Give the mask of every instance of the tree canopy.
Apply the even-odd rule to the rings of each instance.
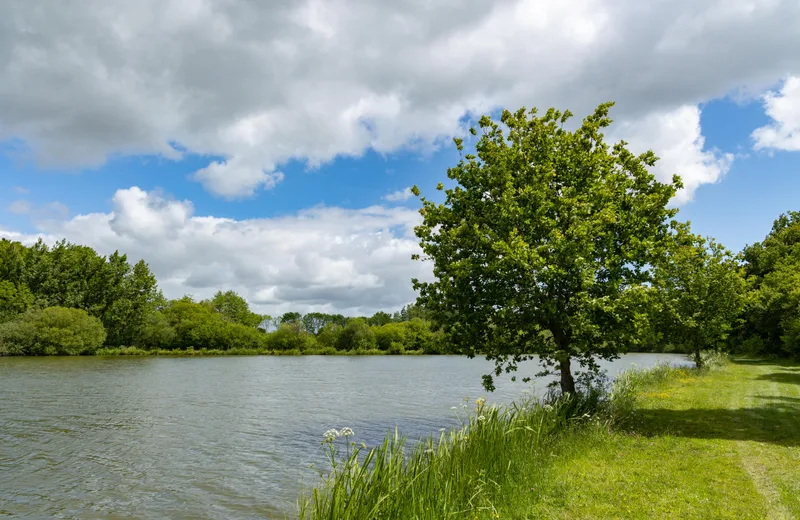
[[[657,333],[665,340],[682,346],[692,352],[698,366],[702,364],[701,350],[723,346],[734,328],[744,306],[747,294],[747,286],[738,261],[731,253],[712,239],[707,240],[690,232],[687,224],[676,224],[676,232],[664,257],[655,263],[652,292],[656,300],[656,307],[652,324]]]
[[[495,375],[516,369],[517,362],[537,355],[546,364],[558,364],[563,392],[575,392],[571,360],[593,369],[596,358],[612,358],[634,341],[637,317],[635,289],[649,279],[648,264],[661,253],[675,210],[666,206],[681,184],[677,175],[669,185],[658,182],[649,170],[658,158],[650,151],[636,156],[622,142],[609,146],[601,131],[610,125],[610,102],[599,106],[574,132],[563,128],[572,114],[551,109],[540,117],[535,110],[503,111],[499,122],[485,116],[480,119],[476,154],[464,154],[463,140],[454,140],[462,158],[446,175],[457,184],[446,190],[443,204],[422,197],[422,224],[415,228],[425,259],[432,260],[435,282],[413,281],[425,310],[446,329],[453,347],[471,357],[480,352],[496,362]],[[492,375],[486,375],[483,382],[488,389],[494,388]]]

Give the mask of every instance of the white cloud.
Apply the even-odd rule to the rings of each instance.
[[[15,200],[8,206],[7,211],[13,214],[23,215],[29,213],[31,209],[31,205],[28,201],[24,200]]]
[[[0,138],[22,139],[42,165],[98,166],[114,154],[159,154],[177,159],[183,150],[218,158],[193,176],[211,192],[231,199],[273,187],[280,180],[279,167],[293,157],[317,166],[338,156],[356,156],[371,148],[383,154],[405,146],[428,149],[460,132],[463,115],[484,113],[494,107],[555,106],[583,115],[603,100],[618,100],[614,117],[632,125],[735,91],[772,83],[787,73],[800,71],[800,4],[795,0],[676,0],[668,2],[636,2],[629,0],[576,0],[568,3],[543,0],[466,0],[457,7],[447,2],[373,2],[362,0],[253,2],[248,0],[86,0],[62,9],[40,9],[35,2],[5,2],[0,25]],[[700,149],[696,163],[680,163],[688,187],[708,180],[709,157]]]
[[[412,197],[411,187],[406,188],[390,193],[382,197],[385,200],[392,202],[399,202],[406,201]]]
[[[19,194],[28,194],[30,190],[24,187],[19,186],[15,186],[17,187],[14,187],[14,191]]]
[[[70,210],[63,204],[57,201],[49,203],[38,205],[31,204],[29,201],[20,199],[13,202],[8,206],[7,211],[13,214],[28,216],[33,223],[39,225],[51,221],[61,221],[67,218]]]
[[[641,153],[649,149],[654,150],[659,158],[654,172],[659,181],[670,182],[675,173],[681,176],[684,187],[676,196],[674,202],[680,204],[691,200],[695,191],[700,185],[718,182],[727,173],[734,159],[734,154],[705,149],[705,139],[701,133],[699,108],[691,105],[685,105],[674,110],[655,112],[632,123],[624,123],[614,127],[611,137],[627,141],[631,150],[635,153]]]
[[[42,236],[50,242],[62,237],[76,243],[88,245],[105,255],[119,249],[133,260],[142,258],[149,263],[167,297],[178,297],[188,292],[199,298],[209,297],[218,289],[233,289],[244,296],[261,311],[276,314],[291,310],[305,312],[313,310],[342,312],[349,314],[370,314],[380,309],[393,310],[416,299],[410,281],[413,276],[426,279],[431,276],[430,266],[411,260],[411,255],[420,251],[412,229],[420,221],[418,212],[407,208],[375,206],[352,210],[330,207],[317,207],[279,218],[238,220],[196,215],[190,201],[171,200],[160,194],[133,187],[117,191],[113,198],[113,212],[78,215],[67,221],[49,221],[40,225]],[[11,233],[10,238],[31,243],[36,237]],[[0,237],[10,234],[0,230]]]
[[[755,130],[752,135],[755,149],[769,149],[791,151],[800,151],[800,76],[790,76],[783,84],[779,92],[767,92],[763,97],[766,114],[772,119],[771,123]]]

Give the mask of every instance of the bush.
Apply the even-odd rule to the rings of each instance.
[[[290,323],[282,323],[278,330],[267,335],[266,343],[270,349],[277,351],[290,351],[298,353],[314,349],[316,346],[316,341],[314,336],[304,330],[299,322],[292,322]]]
[[[387,351],[398,350],[398,346],[404,350],[408,341],[408,332],[404,323],[390,323],[380,326],[373,327],[377,347],[381,350]]]
[[[159,312],[153,312],[147,316],[136,340],[136,346],[147,349],[152,348],[160,349],[168,347],[174,343],[176,339],[176,331],[169,323],[163,313]]]
[[[363,318],[350,319],[339,335],[336,347],[339,350],[372,350],[376,348],[376,343],[375,334]]]
[[[0,351],[13,355],[76,355],[93,353],[102,346],[106,338],[106,333],[100,320],[90,316],[84,310],[58,307],[50,307],[45,309],[28,311],[16,320],[0,326]]]

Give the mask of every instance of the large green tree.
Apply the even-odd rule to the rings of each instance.
[[[648,279],[647,264],[659,253],[676,211],[666,206],[681,184],[676,175],[671,184],[658,183],[649,169],[658,158],[650,151],[636,156],[621,142],[609,147],[601,131],[610,125],[610,102],[599,106],[574,132],[563,127],[572,114],[551,109],[540,118],[535,110],[503,111],[500,123],[484,115],[479,122],[480,135],[475,154],[466,154],[446,173],[456,186],[446,190],[443,204],[422,197],[422,223],[415,230],[424,254],[416,258],[432,260],[435,282],[413,281],[421,304],[430,316],[445,327],[454,348],[471,357],[479,353],[496,362],[494,375],[515,370],[519,361],[537,356],[548,366],[558,365],[562,392],[575,392],[571,361],[596,370],[595,357],[612,358],[636,339],[639,313],[635,304],[636,288]],[[493,375],[485,375],[484,386],[493,389]],[[454,140],[463,155],[463,140]]]
[[[712,239],[707,240],[690,232],[688,224],[678,224],[667,254],[655,263],[652,291],[656,301],[656,310],[653,324],[657,333],[672,344],[693,354],[697,365],[702,366],[701,350],[708,348],[717,348],[726,344],[729,335],[734,328],[744,306],[747,294],[747,286],[738,261],[731,253]]]
[[[745,312],[746,322],[739,332],[738,339],[756,353],[800,356],[800,211],[793,211],[781,215],[776,219],[770,232],[763,241],[746,247],[743,252],[746,273],[750,278],[754,290]]]

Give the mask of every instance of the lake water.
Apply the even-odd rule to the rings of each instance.
[[[488,397],[489,402],[508,402],[520,397],[524,389],[541,394],[547,382],[528,384],[501,379],[496,392],[488,395],[481,389],[481,377],[492,365],[484,360],[455,357],[266,357],[155,358],[0,358],[0,517],[30,518],[129,519],[242,519],[291,517],[302,482],[315,485],[320,477],[310,465],[325,467],[320,442],[325,429],[349,426],[355,431],[355,440],[375,444],[396,425],[413,439],[455,424],[452,408],[466,398]],[[664,360],[680,364],[685,357],[659,354],[630,354],[615,362],[602,364],[611,376],[634,364],[647,367]],[[518,376],[533,375],[539,370],[533,361],[521,366]]]

